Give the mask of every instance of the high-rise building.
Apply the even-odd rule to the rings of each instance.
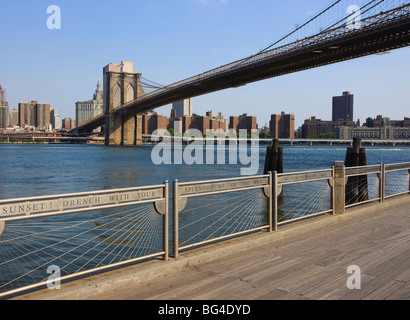
[[[0,106],[0,129],[3,129],[8,127],[9,123],[9,107],[7,106]]]
[[[236,116],[231,116],[230,118],[229,125],[229,129],[233,129],[234,130],[239,134],[241,129],[242,130],[247,130],[248,133],[252,133],[252,130],[256,130],[257,128],[257,120],[256,116],[249,116],[246,114],[244,114],[238,117]]]
[[[8,106],[8,103],[6,99],[6,90],[2,88],[1,84],[0,86],[0,106]]]
[[[37,104],[35,110],[36,110],[35,123],[36,128],[40,130],[44,130],[47,126],[51,124],[50,120],[50,116],[51,108],[50,104]]]
[[[50,121],[53,128],[53,129],[58,130],[61,128],[60,120],[60,116],[58,114],[57,110],[53,109],[50,113]]]
[[[272,114],[271,116],[270,127],[271,137],[275,139],[294,139],[295,135],[294,136],[295,128],[295,114],[286,114],[283,112],[280,114]]]
[[[339,120],[348,121],[353,121],[353,111],[354,99],[354,95],[350,94],[350,92],[343,92],[343,96],[339,96],[333,97],[332,120],[333,121],[341,121]]]
[[[10,123],[14,128],[14,126],[18,126],[19,124],[19,113],[17,109],[13,109],[11,113],[11,123]]]
[[[193,109],[192,100],[191,98],[189,99],[185,99],[185,100],[173,103],[173,107],[172,109],[176,111],[176,116],[179,118],[181,118],[185,116],[192,116],[193,114]]]
[[[46,126],[50,125],[50,116],[51,108],[50,104],[40,104],[34,100],[28,103],[19,103],[19,126],[23,128],[23,127],[28,126],[35,127],[39,130],[44,130]]]
[[[35,122],[35,106],[37,105],[37,101],[34,100],[28,103],[19,103],[19,126],[23,128],[23,127],[28,126],[34,127],[36,125]]]
[[[103,90],[102,92],[100,81],[98,81],[97,88],[93,96],[93,100],[84,101],[80,101],[76,102],[76,125],[77,127],[91,119],[103,113]]]

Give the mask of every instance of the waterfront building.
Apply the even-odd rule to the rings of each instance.
[[[68,118],[64,118],[62,121],[61,129],[67,130],[68,131],[74,129],[76,124],[76,120],[74,119]]]
[[[271,114],[270,127],[271,137],[275,139],[294,139],[295,135],[295,114],[285,114],[285,111],[280,114]]]
[[[391,120],[387,117],[383,117],[382,115],[377,115],[376,118],[367,118],[365,124],[364,122],[364,126],[369,127],[380,127],[384,126],[403,127],[410,127],[410,118],[404,116],[404,120]]]
[[[248,116],[246,113],[240,116],[231,116],[230,118],[229,125],[229,129],[235,130],[237,134],[238,133],[242,130],[247,130],[248,134],[252,132],[252,130],[257,130],[257,120],[256,116]]]
[[[51,124],[50,117],[51,108],[50,104],[40,104],[35,100],[30,101],[32,102],[26,103],[19,103],[19,125],[22,129],[27,126],[34,127],[39,130],[44,130],[47,125]]]
[[[192,116],[193,114],[193,110],[192,99],[190,98],[191,99],[186,99],[182,101],[180,101],[173,103],[173,105],[172,109],[175,110],[176,114],[176,117],[181,118],[185,116]]]
[[[202,116],[195,114],[182,117],[175,117],[169,118],[166,116],[157,114],[155,111],[153,114],[146,114],[142,116],[142,131],[144,135],[150,135],[156,130],[162,129],[167,130],[173,129],[175,133],[184,133],[190,129],[195,129],[200,131],[203,136],[207,135],[207,130],[220,130],[224,131],[227,129],[226,122],[221,115],[221,114],[217,117],[209,117],[214,113],[208,112],[206,116]],[[219,119],[222,117],[222,120]]]
[[[157,114],[155,111],[153,114],[144,114],[142,117],[142,134],[145,135],[150,135],[156,130],[162,129],[167,130],[169,129],[170,119],[166,116]]]
[[[341,120],[337,121],[331,121],[318,119],[314,116],[309,119],[305,120],[303,126],[302,124],[300,135],[301,133],[301,138],[305,139],[318,136],[321,134],[332,133],[336,133],[336,129],[341,126],[355,127],[360,126],[360,121],[355,122],[351,121],[345,121]]]
[[[365,126],[359,127],[355,127],[339,126],[336,131],[336,138],[350,140],[354,138],[384,140],[404,140],[410,139],[410,127],[397,127],[391,126],[369,127]]]
[[[342,96],[338,96],[334,97],[333,98],[332,117],[332,121],[341,121],[339,120],[348,121],[353,121],[354,94],[353,96],[350,92],[343,92]]]
[[[77,127],[91,119],[103,113],[103,91],[101,87],[100,81],[98,81],[97,88],[93,96],[93,99],[86,101],[76,101],[76,125]]]

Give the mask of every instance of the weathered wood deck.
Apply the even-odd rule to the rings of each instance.
[[[186,300],[190,299],[201,300],[225,300],[236,299],[240,300],[273,299],[395,299],[404,300],[410,298],[410,199],[406,199],[388,208],[375,206],[370,207],[367,211],[329,224],[324,227],[307,227],[303,231],[248,250],[238,252],[201,264],[196,265],[130,286],[93,296],[90,299]],[[357,265],[361,270],[361,290],[348,290],[346,283],[351,274],[346,273],[349,265]]]

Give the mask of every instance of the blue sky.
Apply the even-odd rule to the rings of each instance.
[[[0,83],[7,91],[7,99],[11,108],[17,108],[18,103],[34,100],[44,103],[49,103],[58,110],[61,117],[75,117],[75,101],[91,99],[104,66],[110,63],[118,63],[122,60],[131,61],[143,76],[164,86],[255,53],[269,45],[332,2],[331,0],[297,0],[289,1],[255,0],[142,0],[135,1],[80,0],[22,0],[10,1],[0,0],[1,16]],[[282,112],[295,113],[297,126],[301,125],[305,119],[313,116],[330,121],[332,97],[349,91],[355,95],[355,118],[364,121],[366,117],[375,117],[378,113],[396,120],[410,115],[410,48],[393,51],[387,55],[376,55],[267,80],[194,98],[194,112],[203,115],[208,111],[221,112],[225,117],[246,113],[257,116],[259,127],[269,123],[270,114]],[[61,9],[62,21],[61,30],[49,30],[46,25],[49,16],[46,11],[49,5],[58,5]],[[170,105],[156,110],[165,115],[170,115]]]

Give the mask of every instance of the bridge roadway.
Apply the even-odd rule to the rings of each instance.
[[[410,299],[410,217],[409,213],[410,197],[406,196],[352,209],[342,215],[321,217],[280,228],[276,233],[259,233],[193,251],[182,253],[180,259],[167,261],[154,261],[118,272],[98,276],[72,284],[65,284],[59,293],[47,291],[20,297],[20,299],[147,300],[327,300],[366,299],[379,300],[384,299],[405,300]],[[348,289],[346,283],[351,274],[347,274],[347,267],[355,265],[361,268],[361,289],[352,290]]]

